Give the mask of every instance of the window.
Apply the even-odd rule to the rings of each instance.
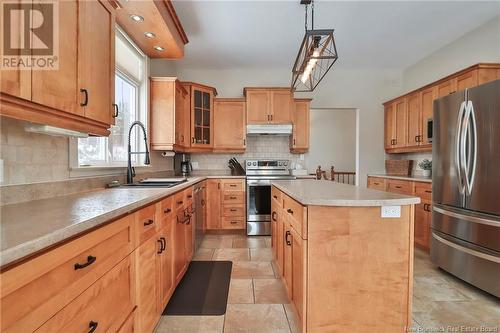
[[[118,116],[115,120],[115,125],[110,128],[111,133],[109,137],[92,137],[81,139],[77,139],[76,146],[77,163],[73,162],[77,168],[96,167],[126,167],[128,143],[128,133],[130,126],[134,121],[139,120],[147,127],[147,58],[121,30],[117,29],[115,41],[115,61],[116,65],[115,76],[115,102],[118,106],[119,111]],[[145,151],[144,142],[139,128],[135,127],[131,137],[132,151]],[[143,165],[144,160],[143,155],[132,155],[132,163],[137,166]]]

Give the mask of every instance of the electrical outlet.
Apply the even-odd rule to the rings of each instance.
[[[400,218],[401,216],[401,206],[382,206],[381,209],[381,217],[384,218]]]
[[[199,163],[197,162],[191,162],[192,166],[193,171],[194,170],[198,170],[199,168]]]
[[[300,160],[302,160],[303,162],[304,158],[304,154],[300,154]]]

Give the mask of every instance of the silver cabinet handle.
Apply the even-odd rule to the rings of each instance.
[[[487,218],[471,216],[458,213],[444,209],[439,207],[433,206],[432,209],[437,212],[447,216],[464,220],[470,222],[493,226],[496,227],[500,227],[500,221],[496,221],[492,219],[487,219]]]
[[[498,257],[477,251],[460,245],[449,241],[439,236],[434,233],[432,233],[432,237],[438,241],[444,244],[462,252],[464,252],[473,256],[497,263],[500,263],[500,257]]]

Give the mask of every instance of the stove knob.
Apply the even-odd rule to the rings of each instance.
[[[279,161],[278,164],[278,166],[282,166],[283,164],[283,162]]]
[[[251,166],[251,162],[247,162],[247,165],[250,166]]]
[[[286,165],[287,167],[288,161],[284,161],[283,164],[285,167]]]
[[[253,162],[253,166],[256,166],[257,164],[257,162]]]

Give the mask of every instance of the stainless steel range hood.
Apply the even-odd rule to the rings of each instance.
[[[290,136],[292,133],[292,125],[290,124],[286,124],[282,125],[247,125],[247,135],[271,135]]]

